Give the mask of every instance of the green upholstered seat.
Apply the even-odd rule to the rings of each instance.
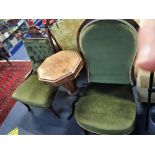
[[[84,96],[80,98],[77,104],[75,112],[75,117],[77,121],[78,124],[85,129],[94,133],[101,134],[127,134],[132,132],[134,128],[134,123],[136,115],[135,106],[131,88],[127,85],[113,85],[95,84],[91,84],[93,85],[89,86]]]
[[[82,52],[88,67],[88,81],[94,83],[99,83],[88,87],[85,95],[79,99],[76,105],[75,112],[75,117],[77,122],[80,126],[86,130],[96,133],[101,134],[127,134],[132,132],[134,128],[136,112],[136,107],[134,103],[132,91],[129,84],[132,84],[131,71],[137,47],[137,31],[132,25],[127,22],[123,20],[90,20],[89,22],[85,22],[86,24],[81,26],[79,30],[79,35],[78,40],[80,51]]]
[[[24,39],[24,46],[26,47],[27,51],[28,54],[32,62],[34,72],[35,71],[37,71],[37,69],[45,59],[46,58],[49,56],[51,56],[54,52],[53,48],[51,48],[49,41],[47,38],[35,38],[31,39]]]
[[[24,81],[16,90],[13,94],[12,97],[17,100],[21,101],[23,103],[34,106],[45,107],[49,107],[51,103],[50,100],[51,102],[55,93],[55,88],[51,86],[47,85],[42,82],[39,81],[38,78],[37,74],[32,74],[29,78]]]

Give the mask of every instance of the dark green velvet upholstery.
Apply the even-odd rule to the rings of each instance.
[[[21,84],[13,94],[12,97],[17,100],[23,103],[34,106],[43,107],[49,107],[51,103],[50,101],[52,101],[55,93],[55,88],[51,86],[47,85],[42,82],[39,81],[38,78],[37,74],[33,74]]]
[[[35,71],[37,71],[37,69],[45,59],[46,58],[54,53],[54,51],[51,47],[48,39],[46,38],[36,38],[34,39],[24,39],[24,45],[27,50],[27,52],[32,62],[34,72]]]
[[[127,134],[133,131],[134,127],[134,123],[136,115],[135,106],[131,88],[127,85],[115,85],[107,84],[109,85],[103,84],[93,84],[88,87],[88,88],[85,95],[79,99],[76,106],[75,115],[77,121],[80,126],[89,131],[100,134]]]
[[[92,83],[87,89],[86,94],[80,98],[76,105],[75,112],[75,117],[78,124],[83,128],[94,133],[101,134],[127,134],[131,133],[134,129],[136,114],[136,107],[133,98],[133,93],[131,87],[130,75],[130,71],[135,55],[137,47],[137,33],[135,29],[130,25],[122,20],[92,20],[81,29],[80,33],[79,40],[78,39],[80,49],[84,56],[88,66],[89,76],[89,82]]]
[[[48,109],[51,103],[52,105],[52,101],[54,97],[56,89],[55,88],[44,83],[39,81],[37,73],[36,74],[37,69],[40,65],[47,57],[52,55],[54,52],[54,51],[50,46],[49,40],[46,38],[34,38],[32,39],[24,39],[24,44],[27,50],[27,52],[32,62],[33,68],[33,74],[30,75],[16,90],[13,94],[12,97],[17,100],[25,104],[35,106],[47,108],[48,106]]]
[[[130,27],[122,22],[114,20],[100,20],[90,24],[89,24],[84,28],[83,29],[80,34],[80,46],[81,50],[85,57],[88,65],[89,67],[90,75],[89,82],[108,83],[128,84],[130,83],[129,76],[129,72],[130,68],[136,48],[136,35],[135,30],[134,30]]]

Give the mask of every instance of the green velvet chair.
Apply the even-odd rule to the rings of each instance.
[[[32,61],[33,72],[27,78],[16,90],[13,94],[12,97],[17,100],[25,104],[28,108],[30,111],[30,106],[40,107],[45,108],[50,108],[58,117],[58,114],[53,110],[52,106],[52,102],[54,98],[56,90],[56,88],[46,84],[38,80],[37,69],[40,65],[47,57],[52,55],[54,52],[53,47],[52,49],[49,41],[48,38],[31,38],[29,39],[24,39],[24,45],[26,48],[31,61]]]
[[[134,86],[133,67],[134,59],[136,54],[137,46],[137,35],[138,25],[132,20],[86,20],[81,26],[78,32],[78,43],[79,49],[85,60],[87,68],[88,76],[88,80],[89,84],[84,96],[80,97],[75,106],[75,117],[77,122],[84,130],[89,131],[93,133],[100,134],[130,134],[134,130],[136,115],[136,108],[135,104],[132,89],[133,84]]]

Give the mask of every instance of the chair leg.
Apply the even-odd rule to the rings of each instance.
[[[53,112],[56,117],[60,118],[60,115],[54,110],[52,106],[50,106],[49,109]]]
[[[89,132],[81,127],[80,127],[84,133],[84,135],[90,135],[88,134]]]
[[[90,135],[87,133],[89,132],[83,129],[85,135]]]
[[[24,104],[28,109],[29,113],[31,110],[31,109],[29,105],[25,104]]]
[[[73,117],[75,110],[75,101],[72,105],[72,111],[68,117],[67,120],[69,120]]]
[[[11,67],[12,65],[8,58],[5,54],[6,53],[1,52],[0,54],[7,62]]]
[[[152,93],[155,91],[152,89],[153,85],[154,73],[155,72],[151,72],[150,75],[149,83],[148,94],[148,103],[146,108],[145,119],[145,130],[149,129],[148,128],[148,121],[149,117],[148,119],[149,114],[149,110],[151,105],[151,99]]]
[[[67,119],[70,120],[74,114],[75,110],[75,107],[76,103],[80,97],[78,94],[77,97],[75,101],[73,102],[72,107],[72,111],[70,115],[69,115]]]

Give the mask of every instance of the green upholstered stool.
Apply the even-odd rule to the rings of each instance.
[[[75,112],[75,116],[78,124],[85,129],[91,132],[99,134],[127,134],[132,132],[134,128],[135,124],[134,123],[136,115],[134,100],[132,94],[132,92],[129,86],[123,85],[111,85],[97,84],[93,84],[87,88],[86,94],[82,97],[80,99],[77,104]]]
[[[99,134],[128,134],[132,132],[134,128],[135,121],[136,115],[136,107],[133,98],[133,93],[131,87],[133,83],[132,79],[133,64],[137,48],[137,32],[134,26],[128,22],[124,20],[90,20],[82,25],[79,30],[78,42],[80,50],[84,57],[87,65],[88,77],[88,83],[97,83],[87,88],[86,94],[80,98],[76,105],[75,110],[75,117],[78,124],[84,129],[91,132]]]
[[[55,94],[56,89],[55,88],[45,84],[44,83],[39,81],[38,79],[38,75],[37,74],[33,74],[21,84],[13,94],[12,97],[17,100],[18,100],[23,103],[33,106],[37,106],[47,108],[47,107],[49,108]]]

